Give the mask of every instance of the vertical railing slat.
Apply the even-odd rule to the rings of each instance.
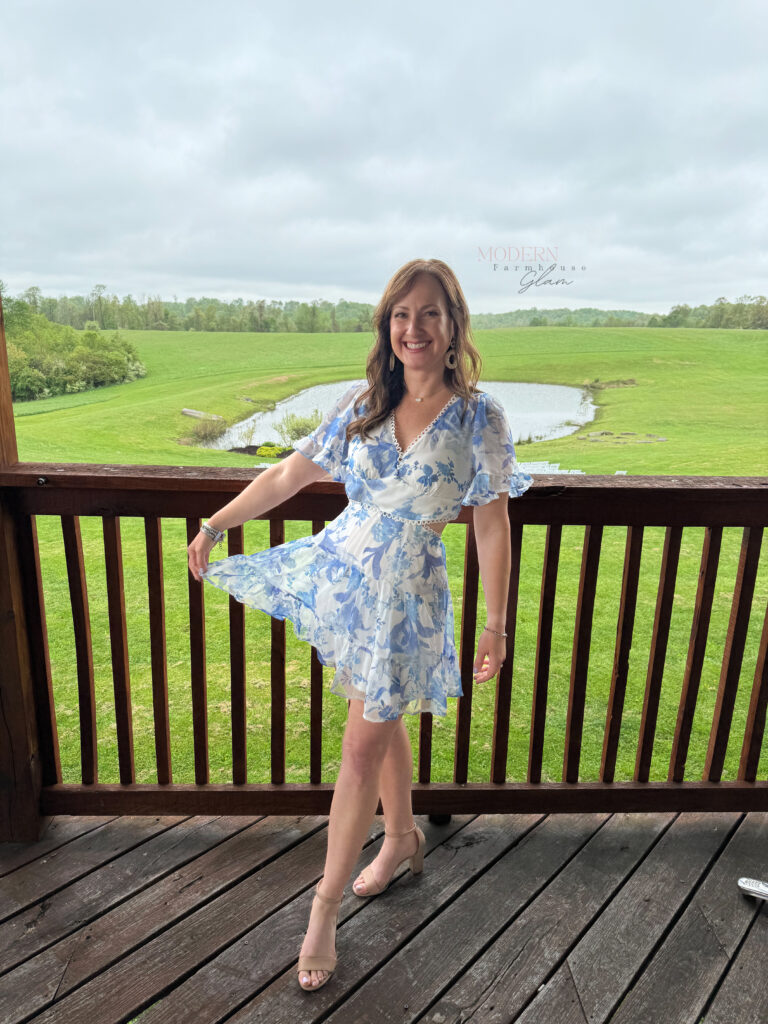
[[[107,588],[107,599],[118,750],[119,775],[121,784],[126,785],[135,782],[131,699],[130,694],[130,680],[121,539],[119,519],[115,516],[102,516]]]
[[[764,734],[768,701],[768,607],[767,605],[763,626],[757,660],[740,762],[738,777],[740,781],[755,783]]]
[[[198,786],[209,783],[209,758],[208,743],[205,617],[203,588],[200,581],[193,580],[191,573],[187,570],[189,603],[191,696],[192,704],[195,782]],[[187,544],[190,545],[200,530],[200,520],[187,518],[186,522]]]
[[[464,571],[461,618],[459,660],[463,694],[457,701],[457,717],[455,735],[454,764],[454,782],[463,783],[467,782],[471,722],[473,687],[473,673],[477,619],[479,566],[473,521],[469,522],[466,530]]]
[[[649,777],[661,689],[670,628],[670,623],[682,535],[682,526],[666,527],[650,654],[634,774],[635,781],[647,782]]]
[[[149,516],[144,519],[147,559],[148,599],[150,630],[150,642],[155,750],[158,784],[165,785],[172,783],[170,740],[167,653],[164,593],[164,573],[162,557],[162,543],[161,520],[155,516]]]
[[[310,784],[319,784],[322,780],[322,750],[323,728],[323,666],[318,656],[316,647],[312,646],[310,652],[310,778]],[[325,525],[323,520],[312,520],[312,535],[316,535],[324,529]]]
[[[73,623],[78,683],[78,701],[80,724],[81,780],[84,785],[95,784],[98,780],[95,692],[90,624],[86,580],[79,518],[72,515],[62,515],[61,520]]]
[[[561,524],[549,524],[547,528],[543,564],[536,652],[535,656],[534,681],[527,781],[532,784],[541,782],[544,736],[545,732],[553,620],[562,530]]]
[[[41,762],[41,781],[44,786],[61,783],[62,779],[56,717],[52,681],[44,597],[37,531],[36,516],[20,515],[17,520],[18,553],[20,570],[23,578],[28,584],[25,590],[25,615],[29,640],[29,652],[38,735],[38,749]]]
[[[643,538],[643,526],[628,526],[627,532],[616,640],[610,690],[608,701],[600,773],[601,782],[612,783],[614,779],[629,669],[629,659],[633,636]]]
[[[729,736],[733,712],[738,686],[758,566],[763,527],[746,527],[743,532],[742,542],[719,684],[704,772],[704,780],[720,782]]]
[[[689,644],[678,713],[669,766],[668,781],[683,782],[684,774],[708,636],[722,537],[722,527],[705,527],[698,582]]]
[[[511,554],[506,623],[504,629],[507,634],[505,659],[498,676],[491,747],[491,762],[490,781],[503,784],[506,780],[506,770],[509,748],[509,735],[512,685],[519,588],[523,525],[515,523],[510,525],[510,538]]]
[[[271,617],[271,648],[270,667],[271,689],[271,784],[285,784],[286,734],[286,621]],[[270,519],[269,524],[269,540],[271,548],[285,542],[285,519]]]
[[[234,785],[247,783],[246,666],[245,643],[245,605],[230,594],[229,599],[229,637],[232,770]],[[243,525],[228,529],[227,534],[227,555],[230,557],[244,554],[244,536]]]
[[[594,603],[603,529],[601,525],[587,524],[585,528],[574,634],[563,768],[563,782],[578,783],[581,750]]]

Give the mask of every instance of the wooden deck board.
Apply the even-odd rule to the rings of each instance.
[[[338,921],[336,975],[319,991],[305,994],[296,982],[296,964],[316,880],[321,876],[327,841],[327,817],[203,818],[55,818],[40,844],[15,844],[0,861],[0,896],[7,916],[0,931],[0,1024],[90,1022],[97,1004],[99,1022],[205,1022],[296,1021],[372,1022],[582,1024],[664,1021],[715,1024],[761,1022],[768,1017],[767,989],[760,981],[768,954],[768,908],[739,894],[735,881],[740,875],[767,876],[768,813],[698,813],[455,816],[444,826],[418,818],[429,842],[423,875],[414,878],[407,869],[380,898],[358,899],[348,886]],[[376,818],[357,867],[369,863],[381,843],[383,820]]]

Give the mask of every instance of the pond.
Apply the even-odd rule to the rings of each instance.
[[[498,400],[504,408],[516,443],[548,440],[568,435],[594,419],[596,409],[588,393],[579,388],[570,386],[496,381],[479,381],[478,387]],[[308,417],[316,410],[324,414],[341,394],[356,381],[344,380],[311,387],[278,403],[273,410],[256,414],[232,426],[214,442],[208,443],[206,447],[227,450],[274,441],[283,444],[276,427],[288,412]]]

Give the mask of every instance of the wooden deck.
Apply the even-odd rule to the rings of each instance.
[[[768,813],[691,813],[455,816],[445,825],[417,816],[428,842],[424,873],[414,878],[406,868],[384,895],[361,901],[348,887],[338,921],[336,974],[322,990],[305,994],[296,982],[296,961],[309,914],[313,885],[322,873],[328,817],[55,817],[40,842],[0,845],[0,1022],[84,1022],[237,1022],[381,1022],[570,1024],[703,1022],[707,1024],[763,1024],[768,1018],[768,907],[739,893],[737,877],[768,875]],[[383,821],[376,817],[358,867],[370,862],[382,838]]]

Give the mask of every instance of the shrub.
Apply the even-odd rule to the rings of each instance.
[[[12,399],[16,401],[26,401],[48,396],[49,392],[46,383],[46,379],[40,371],[28,366],[22,366],[11,379],[11,387]]]
[[[302,415],[295,413],[287,413],[275,428],[279,436],[286,446],[312,432],[322,422],[322,413],[316,408],[311,415]]]
[[[146,375],[146,370],[132,344],[115,332],[109,335],[102,334],[93,323],[82,334],[70,327],[52,323],[42,316],[34,313],[23,302],[13,301],[9,327],[9,363],[13,400],[25,400],[81,391],[132,380]]]
[[[197,420],[193,423],[190,429],[190,435],[195,442],[202,443],[210,443],[220,438],[227,429],[227,423],[223,420],[210,418]]]

